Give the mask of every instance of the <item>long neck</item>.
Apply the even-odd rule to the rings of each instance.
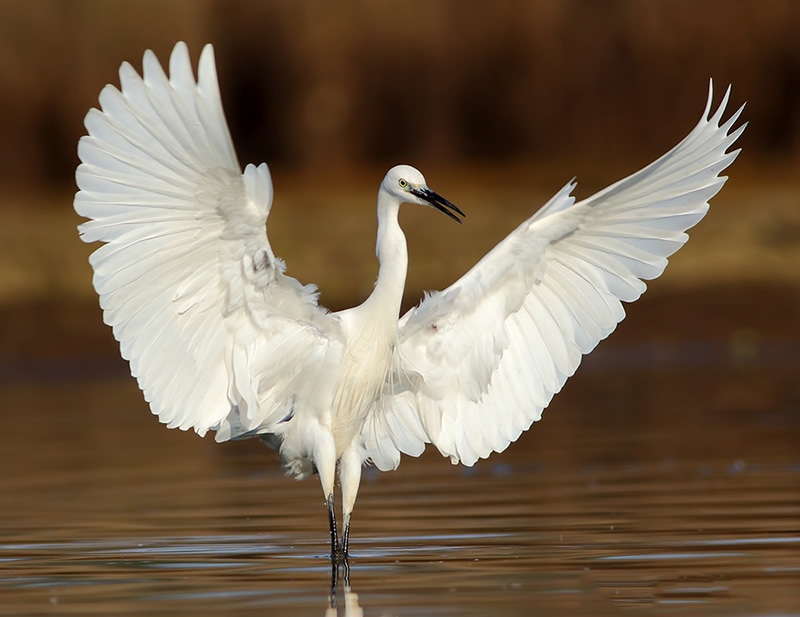
[[[376,251],[380,266],[374,290],[364,304],[373,307],[380,307],[380,314],[396,323],[399,312],[406,279],[408,260],[406,239],[398,223],[399,201],[381,189],[378,196],[378,225]]]

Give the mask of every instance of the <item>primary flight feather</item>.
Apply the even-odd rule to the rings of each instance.
[[[733,127],[741,108],[723,123],[728,91],[716,111],[711,113],[712,91],[700,122],[684,140],[653,164],[576,204],[571,181],[449,288],[426,296],[420,305],[398,318],[407,269],[406,240],[396,218],[401,202],[431,206],[459,221],[461,210],[428,188],[421,172],[404,164],[390,169],[379,189],[376,252],[381,266],[373,293],[359,306],[333,314],[318,306],[316,288],[289,277],[268,243],[265,226],[274,195],[267,165],[247,166],[242,175],[224,117],[211,44],[203,48],[195,81],[186,44],[178,43],[171,54],[168,77],[151,51],[145,52],[141,78],[127,62],[120,67],[120,89],[107,85],[100,94],[100,110],[92,109],[84,119],[88,134],[80,139],[75,210],[89,220],[78,227],[83,241],[104,243],[90,258],[102,310],[153,412],[170,427],[215,432],[217,441],[256,436],[279,451],[285,468],[299,479],[318,471],[329,513],[332,557],[346,560],[351,516],[364,462],[373,462],[381,471],[397,468],[401,453],[418,456],[429,442],[453,461],[471,465],[495,451],[502,451],[535,421],[587,353],[625,317],[621,302],[635,301],[687,239],[686,230],[701,220],[726,178],[719,175],[739,153],[728,150],[746,126]],[[338,463],[345,529],[339,542],[333,506],[333,486]]]

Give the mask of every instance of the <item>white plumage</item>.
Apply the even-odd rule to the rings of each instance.
[[[636,300],[667,265],[667,257],[680,248],[726,179],[721,173],[739,152],[726,152],[745,127],[732,128],[742,109],[721,123],[729,93],[711,115],[712,91],[700,122],[682,142],[648,167],[575,204],[572,181],[448,289],[430,295],[398,320],[407,266],[406,241],[396,219],[401,202],[433,206],[458,220],[459,209],[428,189],[420,172],[406,165],[390,169],[379,190],[377,251],[380,268],[374,291],[363,304],[335,314],[318,306],[315,288],[291,279],[269,245],[265,228],[274,193],[266,164],[239,169],[221,105],[212,46],[203,49],[195,82],[186,46],[179,42],[171,55],[168,79],[152,52],[144,54],[143,78],[126,62],[120,68],[121,90],[107,85],[100,94],[101,111],[91,110],[84,121],[89,134],[80,139],[75,210],[89,220],[79,227],[83,241],[106,243],[90,256],[103,313],[154,413],[170,427],[216,432],[217,441],[257,435],[279,450],[286,468],[299,478],[318,470],[331,519],[332,555],[346,556],[350,516],[357,493],[362,463],[370,461],[383,471],[397,468],[401,453],[418,456],[429,442],[452,461],[470,464],[506,447],[528,429],[586,355],[625,318],[622,303]],[[333,514],[333,483],[338,462],[342,489],[345,531],[340,549]]]

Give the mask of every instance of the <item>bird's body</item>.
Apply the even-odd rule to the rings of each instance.
[[[94,282],[105,315],[152,409],[170,427],[216,432],[217,441],[257,436],[280,452],[286,471],[300,479],[318,471],[329,512],[333,553],[346,556],[350,517],[365,461],[385,470],[397,468],[401,453],[418,456],[429,442],[452,461],[469,465],[516,440],[532,424],[587,353],[625,317],[621,301],[635,301],[646,288],[642,280],[660,276],[670,255],[686,242],[685,230],[700,221],[726,178],[719,176],[739,151],[726,152],[745,127],[731,131],[739,112],[719,126],[727,98],[709,119],[711,95],[703,118],[686,139],[655,163],[577,204],[570,183],[453,284],[399,318],[408,262],[406,241],[397,219],[402,202],[432,206],[458,221],[459,209],[429,189],[420,171],[403,165],[390,169],[378,191],[376,252],[381,267],[372,294],[359,306],[333,314],[318,306],[315,289],[284,275],[284,264],[273,254],[264,229],[272,202],[272,186],[267,165],[248,165],[241,175],[221,107],[212,47],[204,48],[195,82],[186,47],[179,43],[172,52],[169,80],[151,52],[145,53],[143,79],[126,63],[120,68],[121,91],[107,85],[99,97],[103,111],[91,110],[85,119],[89,135],[80,140],[75,210],[90,220],[79,227],[83,240],[107,243],[93,254]],[[345,529],[339,550],[333,511],[334,478],[339,467]]]

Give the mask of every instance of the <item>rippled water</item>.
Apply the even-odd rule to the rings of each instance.
[[[389,475],[367,469],[354,514],[350,587],[340,586],[332,609],[326,514],[317,480],[297,483],[282,476],[273,453],[254,441],[220,445],[163,427],[148,413],[134,384],[115,363],[88,379],[80,366],[53,367],[0,384],[4,423],[0,453],[3,506],[0,516],[0,615],[260,614],[265,615],[397,615],[615,615],[621,612],[661,615],[800,615],[800,391],[797,346],[785,343],[744,357],[726,345],[645,348],[614,345],[593,355],[539,422],[506,452],[470,468],[454,467],[434,453],[405,461]]]

